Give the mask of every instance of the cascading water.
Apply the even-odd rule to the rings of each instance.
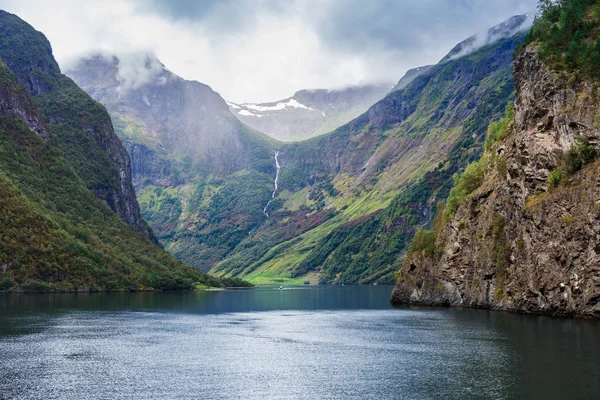
[[[278,157],[279,153],[277,150],[274,157],[276,169],[276,173],[274,181],[274,190],[272,194],[271,200],[267,203],[263,210],[263,212],[268,218],[269,216],[267,209],[275,197],[278,187],[278,181],[280,170],[280,165],[278,161]]]

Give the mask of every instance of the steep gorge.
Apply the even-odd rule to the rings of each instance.
[[[498,118],[512,94],[511,64],[513,50],[523,36],[515,33],[528,17],[519,15],[507,36],[462,58],[438,64],[416,78],[403,89],[391,93],[355,120],[331,133],[317,138],[280,147],[281,172],[278,197],[282,207],[266,222],[250,233],[230,255],[212,269],[213,273],[245,277],[255,282],[372,283],[393,282],[392,274],[402,263],[405,247],[418,227],[431,221],[438,200],[445,198],[452,184],[452,175],[478,156],[490,118]]]

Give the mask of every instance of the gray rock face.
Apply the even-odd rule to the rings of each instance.
[[[14,117],[24,122],[28,127],[42,138],[42,139],[47,140],[51,137],[43,117],[38,112],[29,96],[23,96],[14,86],[12,89],[7,86],[0,88],[0,115]]]
[[[358,86],[337,90],[302,90],[295,93],[292,97],[272,103],[250,104],[240,104],[228,103],[231,111],[239,119],[248,125],[276,139],[284,141],[294,141],[306,139],[332,131],[359,116],[388,93],[392,85],[368,85]]]
[[[148,225],[142,218],[132,179],[132,169],[131,160],[127,151],[115,133],[109,116],[106,113],[106,118],[101,125],[101,127],[91,125],[85,122],[80,122],[79,127],[82,132],[94,138],[105,153],[109,156],[115,167],[118,175],[118,187],[108,189],[106,188],[92,188],[96,195],[106,203],[124,222],[137,228],[146,234],[151,241],[158,245],[158,240]]]
[[[594,125],[594,118],[600,111],[596,87],[589,82],[579,83],[559,78],[556,74],[546,69],[534,49],[528,47],[515,61],[514,74],[517,91],[513,131],[506,140],[495,145],[490,154],[486,176],[482,185],[459,208],[447,227],[441,230],[437,238],[438,256],[428,257],[417,254],[408,260],[399,273],[392,301],[399,303],[488,307],[519,312],[600,317],[600,163],[596,162],[578,172],[556,188],[549,191],[547,180],[550,171],[562,164],[565,152],[571,148],[577,137],[582,137],[598,151],[600,147],[600,132]],[[505,159],[506,168],[499,167]]]
[[[161,186],[175,186],[182,181],[177,179],[170,162],[166,159],[160,157],[151,149],[141,144],[137,144],[129,142],[125,142],[124,144],[131,158],[133,182],[134,186],[142,186],[148,182],[156,183]]]
[[[120,60],[116,57],[95,56],[82,60],[67,73],[92,97],[106,106],[112,116],[117,133],[129,150],[133,161],[134,180],[138,185],[148,181],[163,186],[185,178],[185,172],[203,170],[210,173],[225,174],[248,167],[252,161],[253,142],[263,142],[268,139],[246,127],[231,114],[225,101],[207,85],[193,81],[187,81],[172,73],[157,59],[143,54],[143,60]],[[137,61],[139,72],[136,77],[126,73],[124,64]],[[173,162],[177,163],[177,173],[182,172],[182,176],[176,176]],[[271,156],[267,153],[265,159]]]

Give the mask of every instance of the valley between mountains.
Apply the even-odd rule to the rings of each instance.
[[[512,54],[532,19],[521,14],[488,31],[481,47],[469,52],[472,37],[457,45],[439,64],[412,69],[395,87],[356,87],[334,91],[321,90],[297,92],[293,97],[269,104],[236,104],[226,101],[206,85],[178,77],[152,55],[126,55],[137,58],[147,73],[145,81],[129,82],[119,76],[119,56],[95,54],[81,60],[66,73],[91,96],[105,106],[113,119],[115,130],[131,156],[132,176],[142,213],[166,249],[187,264],[218,276],[240,277],[256,284],[275,283],[298,284],[357,284],[392,283],[404,259],[405,250],[416,230],[432,221],[438,201],[447,197],[454,174],[479,157],[489,121],[501,118],[507,103],[513,99]],[[346,110],[326,121],[310,124],[312,114],[332,115],[332,110]],[[276,139],[309,138],[294,142],[281,142]],[[323,125],[335,130],[320,135]]]
[[[345,88],[300,90],[290,97],[268,103],[236,103],[225,100],[207,84],[183,79],[169,70],[155,55],[144,53],[90,54],[61,71],[46,37],[14,14],[0,13],[0,291],[183,290],[261,284],[395,284],[392,300],[395,304],[458,305],[557,315],[596,317],[600,311],[598,197],[597,159],[600,131],[598,84],[600,65],[600,5],[590,0],[540,2],[538,15],[520,14],[457,44],[435,65],[415,66],[396,83],[358,85]],[[123,72],[123,66],[134,67],[135,74]]]

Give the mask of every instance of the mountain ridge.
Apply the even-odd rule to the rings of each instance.
[[[250,126],[276,139],[284,141],[299,141],[330,132],[357,117],[377,101],[384,97],[390,90],[392,85],[385,84],[371,85],[358,85],[340,89],[311,89],[299,90],[292,96],[282,100],[264,103],[245,103],[239,104],[228,102],[231,111],[239,119]]]
[[[138,197],[144,216],[151,224],[168,250],[189,264],[221,276],[241,276],[256,283],[392,283],[394,270],[399,268],[409,241],[418,227],[430,223],[438,200],[446,196],[452,184],[452,175],[478,157],[489,119],[499,118],[513,91],[511,72],[512,53],[523,34],[489,44],[464,57],[437,65],[417,76],[404,88],[390,93],[366,112],[333,132],[303,141],[285,144],[266,140],[252,150],[255,162],[232,170],[199,169],[165,153],[168,170],[145,155],[150,146],[130,139],[136,120],[127,116],[128,104],[116,108],[107,102],[119,135],[133,146],[128,149],[141,163],[133,168],[144,176],[137,180]],[[281,168],[276,196],[272,199],[276,150]],[[141,99],[145,89],[141,86],[133,90],[141,107],[148,107]],[[112,94],[103,94],[105,100],[116,96],[116,85],[107,88]],[[140,122],[141,138],[151,139]],[[88,91],[97,91],[93,84],[84,84]],[[270,199],[268,217],[263,211]]]

